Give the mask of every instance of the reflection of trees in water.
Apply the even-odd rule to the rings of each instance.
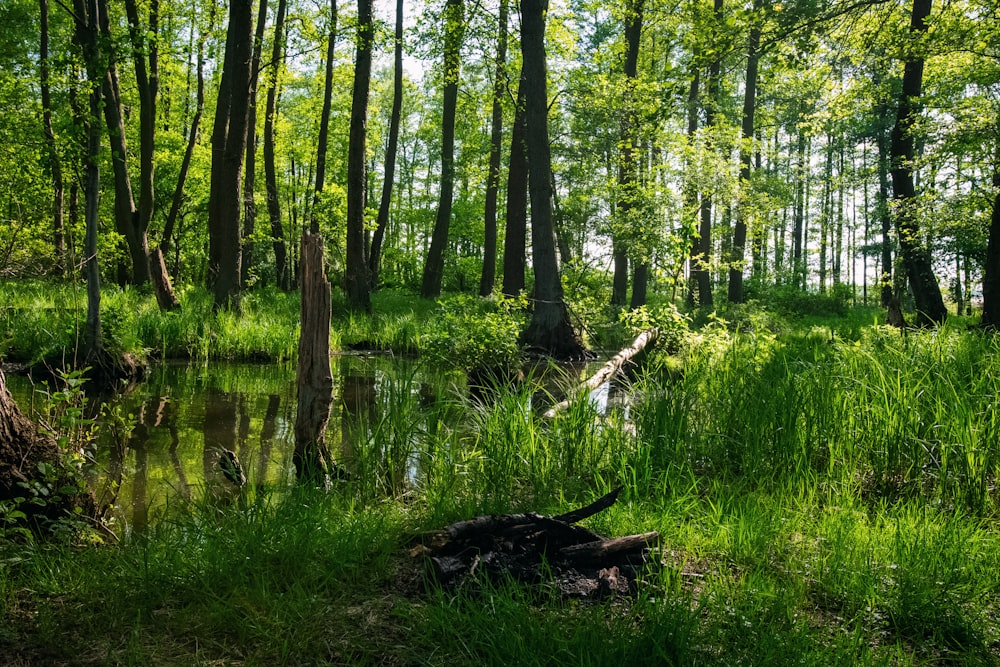
[[[238,406],[236,398],[233,394],[212,387],[205,390],[204,417],[202,425],[204,443],[202,461],[206,490],[210,493],[219,493],[225,495],[227,483],[219,467],[219,457],[223,450],[233,450],[236,446],[238,435]]]
[[[271,456],[272,445],[276,431],[276,422],[281,403],[280,396],[276,394],[269,394],[260,437],[260,449],[258,455],[256,480],[257,488],[262,490],[267,476],[267,469]]]

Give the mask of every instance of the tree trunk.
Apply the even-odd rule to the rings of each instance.
[[[741,128],[739,188],[737,211],[730,257],[728,293],[729,303],[742,303],[744,299],[743,288],[745,249],[747,234],[748,201],[750,188],[752,143],[754,135],[760,37],[761,39],[760,14],[763,0],[754,0],[752,22],[749,37],[744,99]]]
[[[572,327],[564,297],[556,254],[552,214],[551,185],[551,161],[547,121],[547,66],[544,39],[545,15],[548,4],[547,0],[521,0],[522,59],[523,63],[527,130],[526,134],[529,169],[529,186],[532,220],[532,244],[535,282],[533,311],[531,321],[522,336],[522,342],[532,349],[560,359],[580,358],[588,353],[581,339]]]
[[[394,183],[396,158],[398,143],[403,91],[403,13],[404,7],[403,0],[396,0],[396,17],[394,43],[394,64],[393,97],[385,159],[383,184],[375,231],[373,235],[369,256],[369,278],[371,289],[375,291],[378,287],[382,248],[387,227]]]
[[[247,135],[243,191],[243,219],[241,261],[241,285],[251,285],[251,272],[254,262],[254,244],[253,239],[257,214],[255,197],[257,138],[256,134],[257,120],[257,97],[268,0],[260,0],[252,55],[247,126]]]
[[[981,325],[986,328],[997,329],[1000,324],[1000,165],[995,170],[992,179],[992,183],[997,193],[994,198],[991,220],[989,231],[983,281],[983,310]]]
[[[798,132],[796,149],[797,157],[796,193],[793,226],[793,260],[792,265],[794,286],[800,290],[805,290],[805,263],[803,253],[804,228],[805,191],[806,175],[808,167],[806,160],[806,142],[804,129],[799,128]]]
[[[620,130],[621,145],[619,157],[617,211],[618,229],[613,240],[614,273],[611,304],[615,306],[625,306],[628,282],[629,246],[637,243],[636,239],[627,240],[622,237],[626,230],[634,230],[637,226],[632,218],[639,202],[640,188],[637,177],[639,156],[638,135],[638,115],[635,108],[635,94],[639,50],[642,28],[644,0],[631,0],[628,7],[625,22],[626,49],[623,70],[625,81],[624,109],[622,114]]]
[[[159,305],[163,310],[172,310],[179,307],[165,264],[165,256],[169,249],[173,232],[184,198],[184,189],[191,162],[198,139],[201,119],[203,114],[205,100],[204,89],[204,50],[206,35],[204,31],[199,38],[197,49],[196,106],[188,133],[188,140],[177,178],[171,203],[159,245],[151,252],[150,261],[153,280],[162,284],[155,289]]]
[[[214,307],[238,309],[241,287],[241,236],[242,174],[248,131],[248,116],[253,38],[253,0],[231,0],[224,61],[219,90],[219,98],[212,141],[212,160],[209,208],[210,277],[214,288]]]
[[[314,234],[319,234],[319,222],[316,216],[317,205],[321,193],[325,185],[326,161],[332,100],[333,76],[335,49],[337,34],[337,0],[331,0],[330,7],[331,13],[325,69],[325,79],[323,104],[320,121],[320,128],[317,143],[316,175],[314,185],[313,207],[310,216],[309,230]]]
[[[290,290],[290,283],[287,265],[287,249],[281,215],[275,159],[275,120],[277,109],[278,85],[279,73],[283,65],[285,56],[285,19],[287,8],[287,0],[279,0],[274,29],[274,40],[272,46],[271,65],[265,113],[264,134],[264,164],[268,214],[270,223],[273,249],[275,257],[276,281],[280,290]]]
[[[53,248],[55,257],[55,274],[61,276],[70,268],[66,265],[67,258],[64,217],[64,188],[61,164],[57,148],[52,119],[52,111],[50,87],[49,51],[48,0],[39,0],[40,18],[40,49],[39,53],[40,75],[40,88],[47,159],[45,164],[52,181],[52,195]]]
[[[491,148],[489,160],[484,218],[484,241],[483,264],[479,292],[480,296],[487,296],[491,294],[495,285],[497,245],[497,205],[500,177],[500,168],[503,134],[503,112],[502,101],[505,94],[507,81],[505,76],[507,43],[508,0],[500,0],[497,48],[495,63],[491,123]]]
[[[332,402],[333,384],[329,342],[330,333],[331,297],[330,286],[324,274],[323,243],[321,236],[305,231],[302,236],[301,257],[301,331],[298,349],[297,380],[298,408],[295,424],[295,445],[293,460],[299,481],[326,486],[331,472],[332,462],[326,443],[325,434]]]
[[[374,29],[372,17],[372,0],[358,0],[358,29],[349,143],[348,163],[346,266],[346,294],[348,306],[355,311],[371,312],[370,287],[366,252],[364,220],[367,184],[366,142],[369,90],[371,71],[372,46],[374,38]]]
[[[913,161],[915,156],[913,130],[919,115],[919,97],[921,93],[924,62],[923,57],[910,55],[905,63],[896,121],[892,131],[890,150],[892,161],[891,173],[895,206],[895,223],[902,256],[915,302],[919,321],[926,323],[943,323],[947,313],[933,268],[929,249],[922,244],[917,213],[917,204],[913,175]],[[931,0],[914,0],[911,17],[910,34],[912,38],[917,38],[927,31],[926,19],[931,10]]]
[[[461,46],[465,27],[463,0],[447,0],[445,11],[445,32],[444,65],[445,79],[442,116],[441,174],[437,214],[426,261],[422,282],[421,295],[426,298],[434,298],[440,294],[443,276],[444,254],[448,238],[452,210],[454,183],[454,156],[455,126]]]
[[[523,70],[519,80],[515,113],[512,130],[508,173],[503,268],[503,280],[502,291],[505,296],[516,297],[525,287],[527,227],[528,171],[524,93],[524,77]]]
[[[700,235],[698,213],[700,209],[697,180],[694,175],[695,165],[694,159],[688,159],[685,163],[686,174],[684,188],[684,204],[685,218],[692,215],[690,223],[685,223],[685,228],[690,228],[689,277],[687,288],[687,304],[692,307],[699,305],[698,287],[700,283],[700,273],[704,271],[704,258],[701,253]],[[700,74],[698,63],[699,56],[696,52],[692,57],[691,78],[687,101],[687,137],[689,152],[693,152],[698,130],[698,101],[700,82]]]
[[[105,51],[100,55],[107,66],[101,74],[104,100],[103,108],[111,149],[111,158],[115,190],[115,226],[126,242],[131,262],[131,281],[137,284],[148,283],[149,275],[146,230],[152,214],[152,145],[154,126],[148,125],[150,119],[155,119],[155,90],[150,88],[151,81],[141,56],[136,56],[136,75],[140,98],[140,209],[136,206],[126,158],[127,154],[125,120],[117,63],[111,51],[113,41],[108,14],[107,0],[98,0],[98,24],[100,32],[99,48]],[[137,30],[137,26],[130,25],[130,35]],[[138,50],[133,45],[133,54]],[[130,24],[134,21],[130,15]]]

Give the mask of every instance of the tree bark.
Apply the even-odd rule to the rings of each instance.
[[[484,240],[483,263],[479,292],[480,296],[489,296],[495,287],[495,280],[497,253],[497,206],[500,178],[500,167],[503,137],[503,112],[502,101],[506,91],[506,65],[508,10],[508,0],[500,0],[497,47],[495,62],[493,95],[491,115],[491,146],[488,169],[484,221]]]
[[[983,312],[981,322],[982,327],[996,330],[1000,324],[1000,159],[992,177],[992,183],[996,193],[993,203],[993,207],[989,231],[983,281]],[[1000,157],[1000,148],[998,148],[998,157]]]
[[[40,47],[39,54],[40,76],[40,88],[47,159],[46,166],[52,181],[52,195],[53,248],[55,257],[55,274],[61,276],[69,269],[67,265],[66,237],[64,219],[64,187],[60,157],[58,153],[52,119],[52,110],[50,86],[49,41],[49,17],[48,0],[39,0],[40,20]]]
[[[457,99],[460,64],[460,52],[465,26],[463,0],[448,0],[445,8],[444,87],[442,121],[441,175],[437,213],[424,270],[422,282],[421,295],[426,298],[434,298],[440,294],[443,276],[444,252],[447,244],[453,203],[455,122],[457,109]]]
[[[702,296],[699,291],[700,283],[700,274],[705,271],[705,258],[701,251],[699,220],[700,206],[697,181],[693,173],[695,169],[695,160],[690,158],[685,161],[686,174],[684,188],[684,206],[685,216],[692,215],[691,222],[684,225],[690,229],[689,274],[687,289],[687,302],[689,306],[704,305],[699,303]],[[700,72],[698,64],[699,57],[696,52],[692,57],[691,72],[691,81],[688,92],[687,103],[687,127],[686,134],[689,152],[693,152],[698,130],[698,102],[700,82]]]
[[[403,0],[396,0],[396,16],[394,42],[394,62],[393,99],[390,117],[389,134],[387,140],[381,198],[369,255],[369,278],[371,289],[375,291],[378,287],[382,248],[387,227],[394,183],[396,158],[397,154],[403,92],[403,29],[404,7]]]
[[[625,348],[619,352],[589,378],[574,389],[574,394],[593,391],[619,373],[624,365],[642,352],[647,346],[655,341],[658,333],[655,328],[644,331],[637,336],[629,347]],[[543,414],[547,418],[551,418],[571,405],[571,398],[554,405]]]
[[[619,158],[617,212],[619,220],[617,237],[613,242],[614,271],[612,295],[612,306],[625,306],[628,283],[629,249],[630,242],[621,236],[633,226],[632,214],[639,202],[640,188],[637,177],[639,156],[638,137],[638,115],[635,108],[635,95],[639,50],[642,28],[644,0],[632,0],[628,5],[625,26],[626,49],[623,69],[625,84],[624,106],[620,128],[621,148]],[[632,264],[637,266],[640,262],[633,260]],[[636,244],[636,239],[631,239],[631,245]],[[632,303],[633,308],[641,304]]]
[[[508,170],[505,231],[503,261],[503,278],[502,291],[505,296],[516,297],[525,287],[527,228],[528,172],[528,164],[526,142],[526,126],[524,96],[524,77],[522,72],[519,80],[511,138],[510,156]]]
[[[892,161],[891,172],[895,205],[895,223],[902,256],[915,302],[918,320],[924,323],[942,323],[947,315],[937,280],[934,274],[930,252],[921,242],[913,173],[913,162],[915,155],[913,129],[920,112],[919,101],[922,85],[924,58],[919,55],[909,55],[905,63],[896,121],[892,131],[890,150]],[[916,42],[927,31],[926,20],[931,10],[931,0],[914,0],[911,15],[910,36]]]
[[[253,0],[231,0],[224,61],[212,141],[212,161],[209,206],[209,271],[214,290],[214,307],[238,309],[241,289],[241,233],[242,177],[248,129],[248,115],[253,39]]]
[[[533,311],[531,321],[522,336],[522,342],[531,349],[559,359],[579,358],[589,354],[583,342],[571,325],[563,291],[556,253],[552,215],[551,162],[547,122],[547,66],[544,39],[545,15],[548,5],[547,0],[521,0],[522,59],[523,63],[527,130],[526,135],[529,166],[529,189],[532,219],[532,244],[535,282]]]
[[[99,44],[100,0],[74,0],[75,27],[74,38],[82,49],[87,78],[90,85],[89,100],[89,115],[85,116],[86,149],[83,161],[84,172],[85,226],[84,249],[84,273],[87,284],[87,315],[84,333],[84,361],[103,358],[104,354],[100,316],[100,270],[97,258],[97,246],[100,176],[99,162],[101,102],[104,73],[101,68],[101,53]]]
[[[372,16],[372,0],[358,0],[358,30],[348,156],[347,226],[346,253],[346,294],[348,306],[354,311],[371,312],[370,285],[366,252],[364,218],[366,201],[367,177],[366,145],[369,90],[371,71],[372,45],[374,38],[374,28]]]
[[[266,21],[268,0],[260,0],[251,64],[247,133],[243,191],[243,219],[241,261],[241,285],[245,286],[251,284],[251,272],[254,262],[254,243],[253,239],[257,214],[255,195],[257,140],[256,132],[257,122],[257,102],[261,64],[261,59]]]
[[[274,29],[274,39],[272,44],[271,65],[265,113],[264,134],[264,165],[268,215],[271,229],[272,245],[275,257],[276,281],[279,289],[287,291],[290,287],[289,274],[287,264],[287,248],[281,215],[275,159],[275,119],[277,111],[278,85],[279,73],[283,66],[285,55],[285,19],[287,8],[287,0],[279,0]]]
[[[332,105],[333,72],[334,66],[335,48],[337,36],[337,0],[331,0],[330,7],[331,13],[325,69],[325,79],[323,104],[320,121],[320,127],[317,144],[316,177],[315,175],[313,206],[311,210],[309,228],[314,235],[319,233],[319,221],[316,215],[318,201],[325,184],[326,163],[330,118]]]
[[[805,188],[808,165],[806,161],[806,141],[804,129],[799,128],[797,138],[796,150],[797,158],[795,207],[793,225],[793,260],[792,264],[794,285],[801,290],[805,290],[805,263],[803,255],[804,233]]]
[[[301,257],[301,329],[298,351],[297,380],[298,408],[295,424],[295,445],[293,460],[299,481],[326,486],[328,482],[332,464],[325,437],[332,401],[333,384],[329,342],[330,331],[331,297],[330,286],[324,274],[323,243],[321,236],[305,231],[302,236]]]
[[[759,14],[763,5],[762,0],[754,0],[752,21],[749,36],[744,99],[741,128],[741,142],[739,152],[740,167],[738,205],[730,257],[728,295],[729,303],[742,303],[744,299],[743,288],[745,249],[747,234],[748,197],[750,188],[752,145],[754,137],[759,54],[761,31]]]

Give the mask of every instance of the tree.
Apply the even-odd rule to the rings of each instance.
[[[214,289],[214,305],[216,309],[229,308],[238,309],[240,305],[242,176],[247,138],[253,39],[252,0],[231,0],[224,58],[212,142],[211,186],[209,200],[209,265],[210,281]]]
[[[53,241],[56,259],[56,274],[61,275],[70,267],[66,266],[67,257],[64,216],[64,185],[60,157],[57,149],[52,117],[52,107],[50,87],[49,28],[49,17],[48,0],[39,0],[40,20],[40,42],[39,55],[40,77],[40,90],[47,157],[46,166],[51,177],[53,198],[52,204]]]
[[[548,0],[521,0],[521,27],[523,71],[525,95],[526,138],[529,169],[529,193],[531,205],[533,265],[535,284],[531,322],[522,335],[522,341],[527,347],[560,359],[579,358],[588,354],[585,345],[571,325],[560,276],[556,252],[552,211],[551,159],[548,131],[547,63],[544,36]]]
[[[309,229],[314,235],[319,233],[319,221],[316,214],[320,197],[325,185],[326,161],[332,105],[334,64],[337,35],[337,0],[331,0],[330,7],[329,30],[325,66],[325,78],[322,110],[320,120],[320,128],[317,140],[316,163],[313,204],[310,217]]]
[[[396,0],[396,9],[394,42],[393,97],[388,137],[386,147],[383,185],[376,222],[376,227],[369,252],[369,278],[372,289],[377,289],[383,243],[388,221],[394,183],[396,156],[398,148],[403,89],[403,0]]]
[[[508,0],[500,0],[498,27],[497,48],[495,62],[491,116],[491,136],[485,207],[483,264],[479,292],[480,296],[487,296],[492,293],[495,285],[496,255],[497,251],[497,205],[500,177],[500,166],[503,138],[503,99],[506,94],[506,64],[508,9]]]
[[[433,298],[440,294],[443,275],[445,248],[447,244],[453,204],[455,165],[455,121],[456,117],[460,63],[460,51],[465,29],[464,9],[463,0],[447,0],[444,12],[444,84],[442,117],[441,172],[437,214],[424,269],[421,291],[422,297]]]
[[[732,303],[742,303],[744,298],[743,289],[743,266],[747,233],[747,217],[749,205],[746,190],[750,187],[752,142],[754,138],[759,49],[761,36],[760,15],[764,0],[754,0],[752,22],[749,34],[744,99],[741,127],[741,142],[739,152],[740,169],[739,180],[740,191],[729,268],[728,300]]]
[[[896,122],[892,131],[890,150],[895,222],[902,257],[914,298],[919,320],[926,323],[943,322],[947,313],[933,269],[929,250],[921,244],[915,188],[913,179],[914,143],[914,126],[920,112],[919,98],[921,93],[924,65],[924,58],[915,51],[921,47],[914,44],[910,55],[905,60],[901,91],[898,104]],[[931,0],[913,0],[909,35],[914,43],[928,30],[926,20],[931,10]]]
[[[619,232],[613,240],[614,272],[611,303],[617,306],[624,306],[627,288],[628,248],[622,232],[633,225],[635,215],[641,211],[640,188],[638,181],[639,148],[638,143],[638,114],[635,109],[636,85],[640,40],[642,31],[644,0],[632,0],[626,9],[625,30],[626,48],[623,69],[625,80],[624,110],[621,117],[617,215],[621,222]],[[645,304],[645,278],[642,283],[638,286],[633,281],[633,296],[631,307],[635,308]],[[637,273],[644,278],[647,272],[638,267],[646,265],[642,262],[635,262]]]
[[[505,232],[504,240],[502,293],[509,297],[516,297],[525,287],[525,271],[526,263],[525,254],[527,239],[528,167],[524,94],[524,75],[522,70],[519,80],[515,106],[515,113],[512,127],[510,153],[508,169]]]
[[[367,312],[371,310],[370,287],[365,242],[365,210],[367,183],[366,160],[366,145],[369,90],[374,29],[372,18],[372,0],[359,0],[357,46],[355,68],[348,157],[346,266],[346,294],[349,308]]]
[[[276,132],[275,125],[277,109],[279,73],[282,67],[285,55],[285,19],[287,8],[287,0],[279,0],[274,27],[274,38],[272,43],[271,64],[266,100],[263,144],[267,209],[271,229],[272,245],[275,258],[276,281],[279,289],[288,290],[291,282],[287,265],[287,250],[281,214],[275,154]]]

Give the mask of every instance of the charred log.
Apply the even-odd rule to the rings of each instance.
[[[619,488],[584,507],[558,516],[547,516],[531,513],[481,516],[458,522],[422,537],[421,544],[412,554],[427,557],[432,584],[448,588],[480,585],[483,579],[494,584],[509,581],[532,586],[554,586],[562,596],[590,598],[636,593],[641,575],[653,564],[651,554],[658,544],[660,534],[653,532],[614,538],[606,538],[576,523],[610,507],[618,499]]]

